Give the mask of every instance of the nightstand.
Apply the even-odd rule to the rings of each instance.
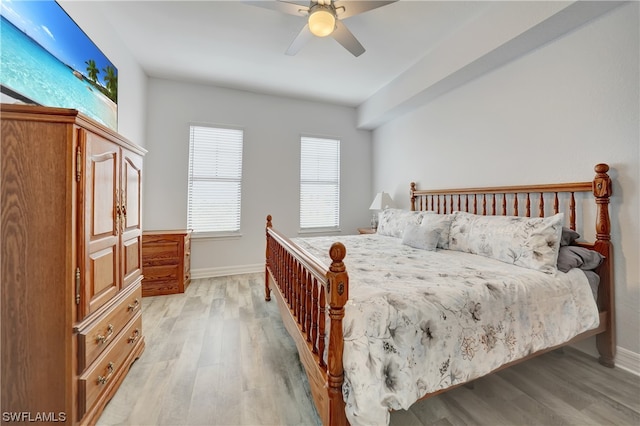
[[[142,297],[183,293],[190,283],[190,275],[191,230],[172,230],[170,231],[144,231],[142,237],[142,272],[144,276],[142,283]]]
[[[376,233],[376,229],[373,229],[369,227],[365,228],[359,228],[357,229],[359,233],[360,234],[374,234]]]

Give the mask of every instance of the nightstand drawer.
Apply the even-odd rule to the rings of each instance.
[[[149,241],[145,238],[143,238],[143,250],[144,254],[143,259],[143,266],[151,266],[176,263],[180,257],[181,252],[180,247],[180,241]]]
[[[173,265],[149,266],[144,268],[144,277],[143,282],[162,281],[167,281],[176,280],[180,276],[179,265],[175,264]]]

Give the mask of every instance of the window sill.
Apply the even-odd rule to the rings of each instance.
[[[242,238],[242,234],[238,232],[237,233],[229,232],[202,232],[198,233],[194,232],[191,235],[192,240],[230,240]]]
[[[299,235],[332,235],[339,234],[343,231],[339,228],[314,228],[310,229],[300,229],[298,232]]]

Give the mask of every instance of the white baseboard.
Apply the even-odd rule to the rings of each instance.
[[[192,269],[191,274],[191,279],[209,278],[233,275],[264,272],[264,263],[258,264],[233,266],[227,267]],[[616,349],[615,366],[636,375],[640,376],[640,354],[625,349],[618,346]],[[578,347],[577,349],[587,352]],[[597,357],[597,352],[593,355]]]
[[[640,376],[640,354],[625,349],[618,346],[616,349],[615,365],[619,368],[629,372],[636,375]]]
[[[208,278],[253,273],[264,272],[265,267],[264,263],[259,263],[261,264],[232,266],[226,267],[209,268],[191,269],[191,278],[194,279]]]

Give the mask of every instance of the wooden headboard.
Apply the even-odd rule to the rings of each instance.
[[[425,190],[416,188],[415,182],[410,183],[411,211],[430,211],[443,214],[459,211],[483,215],[506,215],[532,217],[545,217],[548,213],[555,214],[565,212],[568,218],[567,226],[575,231],[578,212],[575,193],[592,193],[594,197],[595,217],[595,234],[596,238],[594,242],[579,242],[578,245],[594,250],[606,257],[596,272],[600,275],[600,283],[598,291],[598,304],[601,315],[600,333],[596,337],[601,363],[610,367],[614,365],[615,347],[615,326],[613,263],[613,252],[611,244],[609,205],[609,199],[612,194],[612,182],[608,174],[609,168],[608,164],[600,163],[595,166],[595,176],[592,181],[570,183],[489,187]],[[561,200],[567,200],[568,206],[561,208]]]

